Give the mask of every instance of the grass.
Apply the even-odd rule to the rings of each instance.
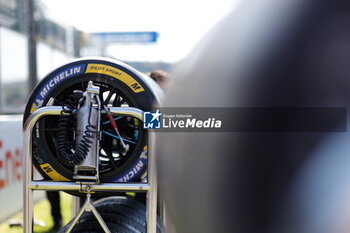
[[[45,223],[45,226],[43,227],[36,225],[34,227],[34,233],[55,233],[55,231],[49,231],[53,226],[53,220],[51,216],[51,208],[48,200],[46,198],[34,204],[34,219],[42,221]],[[60,192],[61,206],[61,210],[63,221],[63,225],[65,225],[71,220],[72,216],[72,196],[62,192]],[[22,233],[23,231],[22,227],[19,226],[9,227],[8,220],[0,223],[0,233]],[[11,219],[22,220],[24,216],[22,212],[8,218]]]

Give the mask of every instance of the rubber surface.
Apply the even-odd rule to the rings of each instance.
[[[123,104],[141,109],[145,111],[150,110],[153,103],[158,101],[157,93],[145,76],[129,66],[118,61],[99,58],[94,58],[90,59],[79,59],[62,66],[53,71],[44,78],[36,87],[31,94],[26,106],[23,119],[23,125],[30,114],[40,107],[48,105],[61,105],[72,94],[73,89],[85,90],[87,82],[91,80],[100,87],[101,92],[105,91],[105,95],[101,93],[100,98],[107,98],[107,94],[112,92],[117,94],[110,95],[108,101],[110,106],[119,106]],[[147,134],[142,127],[142,122],[138,121],[133,118],[124,118],[116,121],[123,136],[128,137],[134,142],[126,156],[119,156],[118,160],[113,157],[113,164],[106,154],[111,154],[118,150],[118,146],[112,146],[120,142],[110,136],[111,132],[108,123],[105,127],[107,133],[102,136],[101,146],[104,151],[103,156],[100,151],[100,156],[104,157],[100,165],[100,180],[103,182],[129,182],[138,178],[142,175],[147,162]],[[33,133],[33,163],[38,171],[48,180],[63,181],[71,180],[73,175],[73,167],[65,166],[57,160],[55,138],[57,131],[57,125],[58,117],[54,116],[50,116],[42,119],[37,123]]]
[[[146,209],[144,204],[130,198],[116,197],[109,197],[95,202],[94,205],[97,210],[100,214],[109,228],[111,232],[138,233],[146,233]],[[77,233],[84,232],[103,232],[103,231],[92,212],[85,212],[75,226],[72,231]],[[158,223],[157,228],[157,233],[162,233],[162,227]],[[58,232],[64,232],[68,227],[70,223],[69,223]]]

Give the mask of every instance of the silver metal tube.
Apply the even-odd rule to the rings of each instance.
[[[87,198],[85,202],[77,215],[76,215],[66,231],[64,232],[67,233],[71,232],[71,231],[74,227],[76,224],[76,223],[84,212],[86,208],[87,205],[89,205],[89,198]]]
[[[61,190],[65,191],[70,190],[80,190],[86,188],[86,185],[79,185],[73,182],[57,182],[37,181],[33,181],[32,152],[32,135],[33,129],[37,121],[42,117],[48,115],[60,115],[63,108],[60,106],[47,106],[38,109],[30,115],[24,125],[23,132],[24,130],[24,166],[23,193],[24,194],[23,201],[24,206],[23,211],[23,223],[24,233],[28,233],[32,232],[33,222],[33,190]],[[149,176],[151,176],[148,184],[139,183],[135,184],[129,183],[125,184],[107,183],[91,186],[91,190],[96,191],[135,191],[133,192],[142,191],[150,191],[150,184],[154,185],[155,179],[151,177],[155,175],[155,171],[152,171],[155,167],[152,160],[153,156],[152,148],[150,149],[151,159],[149,163],[152,166],[148,168]],[[157,188],[153,186],[148,198],[153,199],[147,202],[148,210],[147,208],[148,215],[147,232],[151,233],[155,232],[156,221],[156,194]],[[126,116],[131,116],[143,121],[143,111],[137,108],[125,107],[127,108],[119,107],[111,107],[110,109],[111,113]],[[153,144],[149,147],[153,148]],[[150,208],[151,206],[155,208]]]
[[[41,181],[32,181],[28,184],[29,189],[36,190],[47,190],[54,191],[52,190],[71,191],[76,191],[85,190],[87,186],[91,186],[91,191],[116,191],[135,192],[139,192],[151,190],[149,184],[143,183],[101,183],[97,185],[90,185],[92,184],[87,185],[83,184],[84,185],[80,185],[74,182],[63,182]]]
[[[74,196],[72,196],[72,215],[73,217],[77,215],[79,213],[80,207],[80,201],[81,201],[80,197]]]
[[[86,200],[78,214],[76,215],[66,231],[64,232],[66,233],[70,233],[85,210],[86,211],[92,211],[98,221],[100,225],[103,229],[105,233],[111,233],[108,227],[104,221],[101,216],[93,205],[91,201],[91,198],[90,189],[88,189],[88,192]]]
[[[96,168],[96,176],[99,183],[99,158],[100,140],[102,139],[98,137],[101,135],[95,135],[99,138],[98,139],[96,143],[95,153],[96,153],[95,161],[97,165]],[[97,133],[100,134],[100,130],[101,124],[100,126],[101,120],[101,102],[98,95],[96,95],[96,99],[98,106],[98,110],[97,129]]]
[[[42,117],[46,115],[60,115],[60,112],[63,110],[61,106],[47,106],[40,108],[31,114],[28,118],[24,126],[24,131],[28,130],[31,124],[31,128],[33,128],[36,122]],[[123,116],[131,116],[143,121],[143,111],[137,108],[129,107],[111,107],[109,108],[111,113],[116,114]]]
[[[155,155],[155,133],[149,131],[149,138],[148,159],[148,173],[147,175],[148,183],[151,188],[147,193],[146,210],[147,228],[147,232],[150,233],[155,233],[157,228],[157,175]]]
[[[93,205],[91,204],[90,206],[91,210],[95,216],[98,221],[100,225],[103,229],[105,233],[111,233],[108,227],[101,216]]]
[[[116,114],[123,116],[131,116],[136,118],[142,121],[143,121],[143,111],[137,108],[129,107],[109,107],[110,112]]]
[[[23,191],[24,196],[23,199],[23,219],[24,227],[23,225],[24,233],[28,233],[32,232],[33,226],[33,190],[29,188],[29,184],[33,179],[32,153],[32,132],[36,122],[40,119],[39,118],[45,115],[59,115],[63,107],[54,106],[56,107],[51,106],[39,109],[29,116],[25,124],[24,129],[24,152],[25,150],[24,157],[24,168]]]
[[[25,141],[24,145],[30,145],[24,148],[25,153],[23,154],[24,158],[24,168],[23,191],[23,219],[24,223],[25,223],[23,227],[24,233],[27,233],[32,232],[33,222],[33,191],[27,187],[29,183],[32,179],[32,172],[31,153],[31,136],[28,137],[28,135],[24,133]]]

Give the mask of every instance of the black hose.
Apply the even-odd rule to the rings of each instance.
[[[87,125],[83,134],[82,139],[74,153],[70,152],[68,146],[69,141],[68,140],[68,134],[69,128],[73,127],[72,122],[73,122],[72,118],[73,110],[75,107],[73,100],[67,99],[63,108],[58,124],[59,132],[58,130],[56,141],[57,139],[57,146],[58,150],[57,153],[59,161],[68,166],[78,165],[86,158],[87,154],[91,148],[93,141],[91,140],[97,132],[95,129],[98,128],[91,124],[90,120],[92,108],[92,104],[90,102],[88,126]]]

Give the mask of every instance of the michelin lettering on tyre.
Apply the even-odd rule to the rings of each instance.
[[[147,163],[148,154],[147,151],[147,146],[144,146],[143,151],[140,156],[139,158],[132,168],[131,168],[123,175],[115,180],[114,179],[114,183],[116,181],[122,183],[126,183],[132,180],[138,173],[142,171],[144,167]]]
[[[129,90],[136,94],[144,92],[148,93],[148,87],[141,84],[138,75],[130,71],[124,69],[115,64],[105,63],[102,64],[97,61],[86,61],[84,62],[75,62],[60,68],[48,75],[33,93],[32,102],[27,104],[31,107],[29,112],[31,113],[44,106],[60,86],[64,82],[74,81],[76,78],[85,77],[84,74],[88,74],[92,77],[95,73],[98,78],[102,74],[116,79],[125,84],[124,89],[130,88]],[[108,182],[129,182],[133,179],[139,177],[139,174],[144,171],[147,164],[147,146],[145,145],[138,149],[138,156],[133,160],[132,164],[117,176],[115,176]],[[41,174],[46,176],[55,181],[69,181],[70,174],[66,174],[54,161],[50,161],[50,159],[44,158],[38,156],[38,149],[35,145],[33,149],[37,152],[33,154],[33,160]],[[143,123],[134,118],[134,123],[137,126]],[[139,129],[135,129],[134,135],[137,140],[139,131]],[[39,149],[43,149],[41,144]],[[140,155],[140,148],[142,148],[142,151]],[[33,143],[35,144],[35,139]]]
[[[49,80],[45,83],[39,92],[35,99],[31,109],[30,113],[32,113],[43,105],[44,100],[51,91],[57,85],[65,79],[68,78],[81,74],[85,72],[86,64],[80,64],[82,65],[78,65],[71,67],[70,67],[56,74]]]
[[[32,113],[43,105],[45,99],[51,91],[57,85],[65,79],[84,73],[99,73],[108,75],[118,79],[130,87],[135,93],[139,93],[144,91],[144,88],[135,79],[125,72],[121,70],[111,66],[107,65],[93,63],[91,64],[82,64],[70,67],[56,74],[49,80],[44,84],[39,92],[36,97],[32,106],[30,113]]]

